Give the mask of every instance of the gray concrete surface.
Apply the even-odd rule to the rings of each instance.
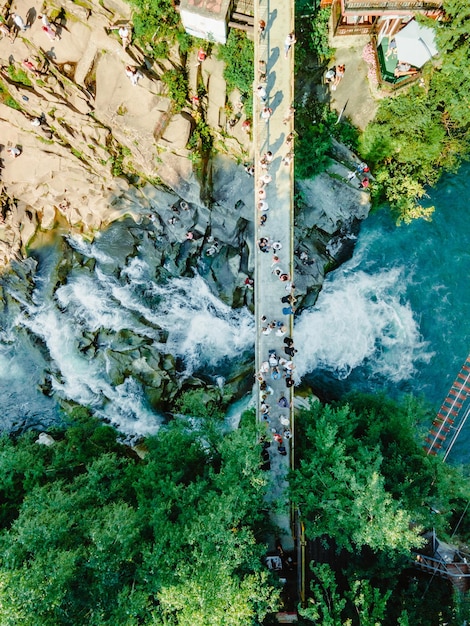
[[[259,83],[263,84],[267,92],[266,106],[272,109],[272,116],[266,121],[260,117],[264,105],[255,94],[253,136],[255,151],[255,208],[256,240],[266,236],[270,243],[270,250],[266,253],[256,250],[257,258],[255,276],[255,312],[257,321],[256,364],[258,375],[263,362],[267,361],[271,350],[276,351],[276,356],[291,360],[284,350],[284,337],[292,336],[293,316],[284,314],[281,298],[291,293],[290,285],[293,279],[293,162],[286,166],[281,159],[293,149],[286,144],[286,137],[293,129],[293,116],[285,124],[286,113],[293,101],[294,46],[285,57],[284,43],[287,36],[294,28],[294,2],[290,0],[261,0],[255,7],[255,29],[262,19],[266,24],[266,32],[262,35],[255,33],[255,91]],[[259,392],[258,415],[266,430],[266,438],[271,441],[270,454],[271,465],[268,498],[273,508],[272,520],[279,528],[279,534],[285,551],[294,548],[290,525],[290,511],[287,496],[287,474],[292,461],[293,438],[287,440],[283,433],[286,428],[293,434],[293,412],[291,408],[281,409],[277,404],[280,397],[284,394],[292,404],[293,388],[286,388],[286,372],[281,363],[282,378],[275,380],[271,378],[271,371],[261,374],[272,391],[265,400],[270,407],[269,422],[264,422],[260,409],[263,393]],[[263,212],[258,209],[258,195],[261,178],[267,172],[272,178],[272,182],[265,186],[268,210]],[[275,329],[268,335],[262,333],[262,316],[266,316],[268,322],[274,321],[287,325],[287,333],[282,337],[277,335]],[[260,160],[267,151],[273,152],[273,159],[267,170],[261,167]],[[283,457],[278,450],[278,443],[272,438],[276,434],[281,435],[288,454]],[[264,61],[268,70],[265,83],[259,82],[259,61]],[[289,280],[283,283],[274,272],[278,269],[289,275]],[[273,242],[279,242],[281,248],[277,251],[272,248]],[[263,215],[267,216],[267,222],[262,226],[259,219]],[[274,255],[279,257],[278,264],[273,261]]]

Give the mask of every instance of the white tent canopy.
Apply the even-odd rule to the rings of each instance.
[[[403,29],[396,34],[394,38],[396,42],[398,60],[409,64],[415,67],[420,68],[429,60],[437,54],[438,50],[435,41],[435,33],[433,29],[419,24],[413,20],[406,25]]]

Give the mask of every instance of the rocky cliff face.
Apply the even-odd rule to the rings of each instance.
[[[195,51],[185,61],[192,94],[202,80],[207,96],[176,115],[161,79],[162,71],[182,64],[178,52],[164,62],[152,62],[136,44],[123,49],[117,33],[108,27],[130,20],[129,6],[117,0],[48,3],[46,10],[61,39],[50,41],[42,29],[37,10],[18,0],[13,9],[29,21],[30,27],[11,42],[7,36],[0,40],[0,57],[4,60],[0,72],[0,129],[2,140],[2,216],[0,226],[0,266],[7,268],[13,259],[12,271],[2,279],[2,311],[6,314],[37,308],[31,297],[35,288],[35,261],[26,258],[29,247],[47,243],[55,233],[80,234],[91,240],[111,241],[113,262],[107,260],[103,270],[109,283],[120,282],[127,288],[127,265],[145,249],[152,258],[151,279],[163,284],[172,277],[201,275],[215,295],[230,307],[253,307],[253,293],[244,280],[252,275],[255,251],[253,220],[255,215],[253,180],[239,163],[252,159],[250,137],[242,130],[243,109],[236,125],[229,127],[224,116],[228,97],[239,107],[238,96],[226,93],[222,63],[210,55],[201,68],[195,62]],[[295,259],[296,292],[300,307],[314,304],[326,271],[348,254],[358,221],[368,215],[368,195],[347,181],[348,165],[354,160],[347,152],[323,175],[299,185],[297,196]],[[198,380],[180,379],[171,348],[165,348],[165,332],[155,331],[161,346],[156,353],[128,329],[111,337],[101,328],[81,334],[75,341],[76,358],[105,363],[110,384],[123,386],[129,376],[143,387],[147,403],[157,410],[171,401],[185,385],[202,384]],[[52,275],[47,298],[57,301],[57,292],[79,275],[86,276],[94,271],[96,259],[63,245],[60,260]],[[203,161],[187,148],[189,137],[201,117],[213,133],[217,155]],[[39,325],[40,348],[49,364],[38,386],[46,396],[52,394],[51,380],[63,386],[63,373],[45,349]],[[245,391],[251,370],[248,354],[242,367],[226,373],[232,395]],[[134,86],[125,72],[126,66],[139,67],[142,75]],[[20,153],[15,159],[7,150],[16,146]],[[109,226],[120,219],[119,228]],[[74,316],[73,305],[67,315]]]
[[[2,95],[0,129],[3,140],[2,179],[3,222],[0,226],[0,264],[7,265],[10,259],[23,256],[36,233],[56,228],[90,235],[128,214],[138,221],[150,213],[164,231],[170,248],[163,253],[168,271],[183,275],[197,266],[213,288],[230,306],[251,305],[251,294],[243,285],[253,266],[253,180],[233,161],[250,158],[250,137],[242,131],[243,112],[238,124],[229,130],[223,115],[227,96],[222,78],[223,64],[214,57],[209,57],[200,68],[190,54],[185,63],[193,93],[201,79],[208,93],[205,101],[176,114],[161,79],[162,71],[182,63],[178,51],[163,63],[150,60],[136,44],[124,49],[116,31],[109,28],[131,20],[130,6],[117,0],[75,3],[69,0],[44,7],[61,39],[50,41],[34,8],[18,0],[14,11],[28,17],[29,29],[19,32],[12,43],[6,36],[0,42],[0,56],[9,62],[1,68]],[[347,169],[337,163],[329,173],[301,185],[296,234],[297,286],[307,305],[314,301],[322,282],[325,266],[341,259],[357,220],[368,214],[368,196],[346,183]],[[217,148],[231,154],[231,159],[220,154],[201,168],[194,168],[195,155],[185,147],[200,114],[211,127]],[[127,65],[140,68],[141,76],[135,86],[124,71]],[[17,146],[22,153],[16,158],[9,156],[6,148]],[[179,209],[181,202],[191,210]]]
[[[14,256],[24,254],[28,243],[38,229],[49,230],[60,222],[72,230],[92,233],[121,216],[129,208],[120,204],[120,198],[129,188],[129,181],[153,180],[184,188],[188,195],[196,194],[197,183],[186,146],[191,128],[191,114],[172,115],[172,104],[159,77],[165,68],[164,64],[151,63],[136,45],[123,49],[117,32],[108,30],[111,24],[121,23],[130,18],[130,7],[122,2],[98,3],[64,1],[58,6],[49,3],[45,8],[60,38],[50,41],[38,17],[39,7],[35,9],[19,1],[14,8],[31,26],[12,40],[5,36],[0,42],[2,99],[1,110],[3,223],[0,228],[0,262],[4,265]],[[141,67],[142,78],[134,86],[125,72],[126,65]],[[8,155],[8,147],[18,147],[22,152],[16,159]]]

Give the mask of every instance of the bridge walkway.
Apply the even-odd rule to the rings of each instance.
[[[294,66],[294,46],[285,54],[285,39],[294,29],[294,0],[255,0],[255,69],[253,123],[253,135],[255,166],[255,212],[256,252],[254,293],[255,301],[256,329],[257,414],[259,422],[264,422],[270,463],[270,483],[268,499],[277,505],[272,518],[280,529],[279,536],[284,550],[292,550],[294,546],[290,504],[287,497],[287,474],[294,461],[293,386],[288,386],[292,357],[285,352],[287,338],[293,338],[293,317],[288,303],[280,300],[293,294],[293,144],[286,143],[287,136],[293,131],[293,113],[290,109],[293,102]],[[277,369],[268,363],[271,351],[275,353],[281,378],[277,378]],[[260,85],[266,92],[265,103],[256,94]],[[262,118],[264,106],[272,110],[269,119]],[[264,253],[258,244],[265,237],[268,241]],[[257,31],[261,19],[266,25],[263,34]],[[263,158],[269,151],[273,159],[267,163]],[[287,407],[279,406],[279,402],[282,397],[287,400]],[[262,178],[267,175],[273,179],[263,185]],[[273,330],[268,326],[275,321]]]

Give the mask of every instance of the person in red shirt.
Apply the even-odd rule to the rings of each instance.
[[[200,48],[199,48],[197,56],[197,65],[201,65],[204,60],[206,59],[207,55],[204,49],[202,47]]]

